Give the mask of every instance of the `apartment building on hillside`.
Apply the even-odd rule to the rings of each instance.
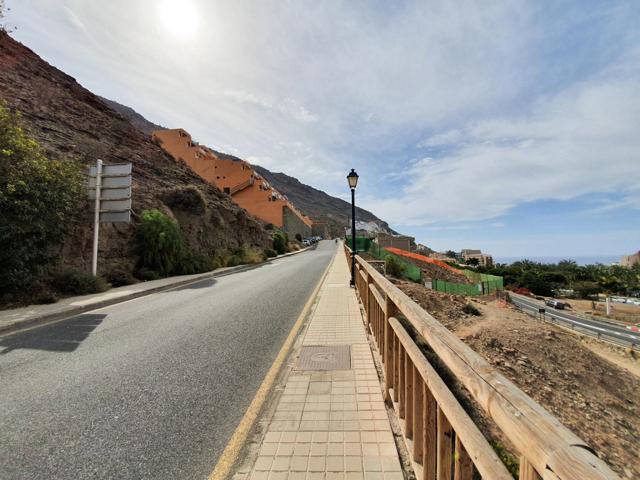
[[[637,264],[640,264],[640,251],[639,251],[634,254],[629,255],[625,255],[621,257],[620,265],[624,267],[626,267],[630,268]]]
[[[475,259],[478,261],[478,265],[485,267],[491,267],[493,264],[493,259],[491,255],[481,253],[481,250],[471,249],[462,249],[460,256],[466,263],[468,260]]]
[[[286,232],[292,237],[299,233],[303,238],[311,236],[313,223],[311,219],[300,212],[289,202],[287,198],[270,185],[263,177],[256,172],[249,163],[239,159],[221,158],[210,148],[200,145],[193,141],[191,135],[183,129],[168,129],[153,132],[152,136],[154,140],[159,142],[163,149],[177,160],[182,160],[203,178],[231,196],[234,202],[254,216]]]

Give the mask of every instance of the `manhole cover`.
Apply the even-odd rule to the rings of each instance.
[[[306,346],[302,347],[300,355],[297,364],[296,370],[339,370],[350,369],[350,345],[337,345],[335,346]]]

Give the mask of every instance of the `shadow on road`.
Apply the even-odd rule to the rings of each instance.
[[[18,349],[30,349],[60,352],[73,352],[102,322],[107,315],[105,314],[82,314],[65,321],[46,327],[39,328],[2,339],[0,339],[0,355],[4,355]]]
[[[172,289],[172,291],[178,291],[192,289],[203,289],[208,288],[216,284],[217,280],[211,278],[189,284],[185,285]]]

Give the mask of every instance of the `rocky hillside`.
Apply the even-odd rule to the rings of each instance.
[[[43,147],[50,158],[75,158],[86,164],[93,163],[98,157],[107,162],[133,162],[133,200],[134,222],[144,209],[159,208],[178,220],[189,244],[195,249],[209,253],[243,245],[266,246],[269,240],[261,223],[249,215],[216,188],[205,182],[185,165],[175,161],[145,135],[98,97],[79,85],[74,79],[47,63],[32,51],[6,34],[0,32],[0,100],[9,107],[20,112],[24,124]],[[135,226],[126,224],[105,224],[101,230],[100,257],[100,268],[103,272],[112,268],[132,268],[136,259],[132,249]],[[90,261],[91,247],[91,224],[87,222],[76,227],[73,237],[64,247],[62,258],[65,264],[86,267]]]
[[[138,113],[132,108],[101,96],[98,96],[102,101],[125,118],[130,121],[134,127],[146,134],[151,135],[153,131],[167,128],[160,125],[158,125],[149,121],[144,117]]]
[[[305,214],[317,220],[326,221],[329,225],[332,235],[344,235],[344,226],[348,226],[351,215],[351,204],[339,198],[331,196],[320,190],[302,183],[295,178],[283,173],[274,173],[263,167],[254,164],[255,169],[269,181],[277,190],[286,195],[293,204]],[[129,107],[107,99],[102,99],[109,105],[128,120],[142,132],[149,134],[154,130],[163,128],[151,122]],[[381,220],[367,210],[357,208],[356,218],[361,221],[373,224],[367,229],[372,229],[393,232],[387,223]],[[240,160],[236,157],[216,151],[218,156],[234,160]]]

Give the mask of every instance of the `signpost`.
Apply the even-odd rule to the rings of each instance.
[[[131,183],[132,163],[114,164],[103,164],[102,160],[98,159],[95,166],[90,166],[88,173],[88,195],[90,200],[94,200],[94,229],[92,259],[92,274],[97,275],[97,260],[100,223],[129,223],[131,212]]]

